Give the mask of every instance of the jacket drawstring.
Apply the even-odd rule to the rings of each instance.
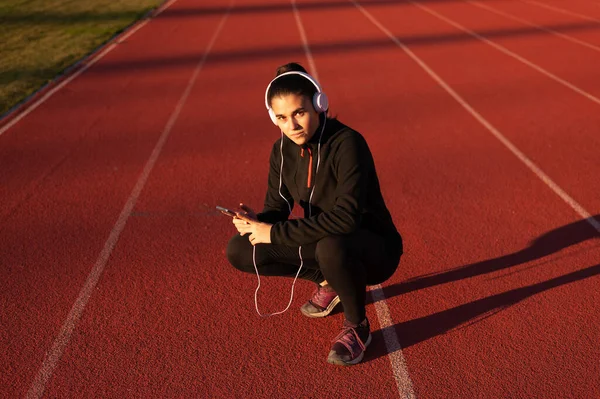
[[[313,159],[312,152],[309,147],[306,147],[307,151],[309,155],[308,177],[307,180],[307,188],[310,188],[312,184],[312,179]],[[301,150],[301,157],[304,157],[304,147],[302,147]]]

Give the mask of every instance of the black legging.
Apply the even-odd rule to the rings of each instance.
[[[347,320],[357,324],[365,320],[365,306],[366,286],[382,283],[396,271],[402,251],[402,242],[400,238],[388,240],[366,230],[359,230],[351,234],[340,236],[328,236],[315,243],[302,246],[302,257],[304,264],[298,277],[318,283],[326,280],[339,296],[344,308],[344,313]],[[300,264],[298,248],[271,244],[257,244],[256,249],[256,264],[260,275],[294,277]],[[255,273],[252,255],[252,247],[247,236],[237,234],[229,242],[227,249],[228,260],[234,267],[244,272]]]

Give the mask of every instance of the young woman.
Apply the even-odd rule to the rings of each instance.
[[[348,365],[360,363],[371,340],[370,328],[365,311],[366,286],[382,283],[390,277],[397,268],[402,251],[402,241],[383,199],[371,152],[363,136],[337,120],[327,116],[328,100],[317,82],[299,64],[291,63],[278,68],[276,76],[268,85],[265,96],[265,103],[272,120],[282,132],[281,138],[275,142],[271,152],[268,185],[263,211],[259,215],[243,204],[232,221],[239,233],[230,240],[227,250],[227,258],[233,266],[241,271],[271,276],[295,276],[315,282],[317,286],[312,296],[300,309],[307,317],[325,317],[341,302],[345,318],[342,329],[335,339],[327,360],[331,364]],[[304,209],[304,218],[289,218],[295,203]]]

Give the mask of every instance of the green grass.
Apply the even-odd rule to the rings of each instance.
[[[0,5],[0,116],[68,68],[136,20],[142,17],[150,10],[163,3],[163,0],[1,0]]]

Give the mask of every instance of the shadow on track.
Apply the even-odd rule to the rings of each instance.
[[[383,338],[384,330],[374,331],[373,336],[375,345],[367,353],[365,361],[372,360],[396,351],[419,343],[457,328],[466,326],[491,316],[534,295],[557,287],[600,275],[600,264],[572,272],[555,278],[480,299],[423,317],[399,323],[386,329],[394,329],[399,339],[399,347],[386,349]],[[600,234],[584,219],[551,231],[534,240],[527,248],[511,254],[438,273],[420,276],[383,288],[386,298],[413,291],[501,270],[542,258],[568,247],[587,240],[600,238]],[[598,220],[600,215],[594,215],[594,219]]]
[[[595,276],[600,275],[600,264],[599,264],[539,283],[512,290],[484,298],[423,317],[399,323],[386,329],[394,329],[399,338],[399,347],[386,349],[383,340],[384,330],[378,330],[373,333],[373,341],[378,343],[371,351],[367,351],[365,361],[373,360],[377,358],[424,341],[447,332],[464,325],[487,318],[523,300],[547,290]]]
[[[383,288],[385,297],[389,298],[417,290],[464,279],[505,269],[550,255],[559,251],[587,240],[600,238],[600,234],[585,220],[580,220],[551,231],[537,238],[526,248],[514,253],[437,273],[419,276],[400,283],[388,286]],[[600,215],[594,215],[593,219],[600,220]]]
[[[155,58],[147,57],[115,62],[108,60],[94,66],[93,73],[105,74],[116,73],[126,70],[174,69],[189,67],[195,64],[206,55],[202,52],[192,51],[188,53],[167,58]],[[255,46],[243,49],[211,52],[207,59],[206,67],[216,67],[220,64],[239,62],[256,62],[262,60],[301,57],[304,53],[304,46],[285,45],[276,47],[267,47]],[[311,53],[316,54],[326,54],[360,52],[375,52],[384,49],[394,49],[398,46],[387,37],[358,40],[344,40],[332,42],[325,42],[311,43]],[[400,41],[410,47],[428,46],[478,41],[478,39],[465,32],[448,32],[446,33],[427,33],[419,35],[403,36],[395,36]],[[530,27],[523,28],[479,30],[479,34],[490,39],[497,39],[513,37],[547,36],[551,33]],[[598,28],[598,24],[586,23],[570,23],[550,25],[546,28],[563,33],[585,31]],[[15,71],[0,72],[0,80],[7,76]]]

